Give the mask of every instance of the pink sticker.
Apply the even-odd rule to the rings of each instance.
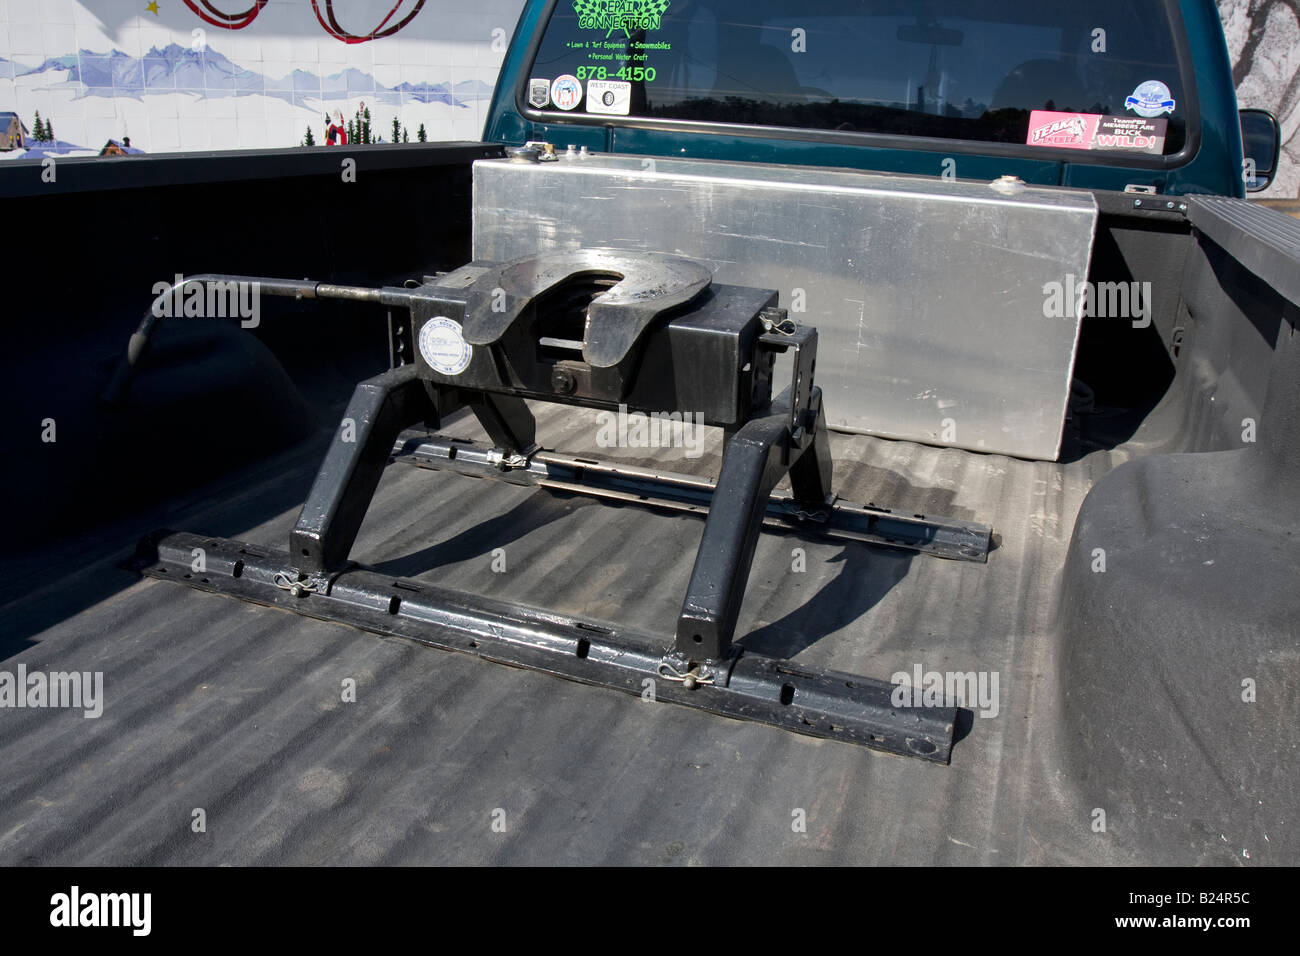
[[[1165,119],[1035,110],[1031,112],[1026,144],[1033,146],[1073,149],[1140,152],[1159,155],[1163,152],[1167,123]]]
[[[1027,139],[1027,145],[1090,150],[1100,118],[1100,114],[1055,112],[1034,110],[1031,114]]]

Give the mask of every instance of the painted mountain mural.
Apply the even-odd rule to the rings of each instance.
[[[4,4],[0,4],[0,113],[12,113],[18,136],[0,139],[0,159],[33,159],[46,155],[87,155],[292,146],[325,142],[329,125],[353,118],[362,107],[370,114],[369,138],[380,141],[401,138],[439,140],[479,138],[507,38],[523,0],[478,0],[472,5],[445,0],[403,0],[395,17],[391,0],[354,0],[336,5],[323,30],[310,4],[283,2],[257,5],[258,15],[237,23],[202,11],[228,9],[229,4],[167,0],[58,0]],[[37,136],[37,114],[53,125],[54,135]]]
[[[493,89],[478,79],[454,83],[402,83],[391,87],[378,83],[372,74],[350,67],[326,76],[300,68],[283,77],[270,77],[253,70],[242,68],[209,46],[200,52],[173,43],[161,49],[153,47],[143,57],[133,57],[117,49],[102,53],[90,50],[49,58],[33,69],[15,68],[15,77],[50,74],[51,85],[70,84],[77,96],[132,97],[179,92],[199,94],[209,97],[263,94],[306,106],[305,100],[336,100],[365,95],[380,103],[401,103],[404,96],[426,104],[434,102],[463,107],[473,101],[490,97]]]

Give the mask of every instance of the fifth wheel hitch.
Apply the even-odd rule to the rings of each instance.
[[[839,502],[831,489],[832,464],[821,391],[814,383],[817,333],[792,323],[773,291],[716,284],[707,265],[667,254],[584,249],[531,256],[506,263],[476,261],[408,288],[373,289],[256,278],[268,294],[371,302],[408,310],[409,320],[389,321],[391,369],[358,385],[283,552],[189,533],[158,532],[143,541],[133,565],[147,575],[496,661],[639,694],[654,679],[658,698],[717,713],[939,762],[950,760],[957,707],[893,706],[894,685],[882,680],[807,668],[750,652],[733,639],[760,529],[877,544],[950,559],[985,562],[991,545],[988,526]],[[385,467],[393,461],[616,501],[708,515],[670,647],[658,636],[450,591],[418,581],[392,578],[349,561],[351,550]],[[724,452],[717,480],[577,458],[538,447],[528,399],[618,412],[687,417],[724,430]],[[469,409],[489,436],[486,444],[408,433],[416,425],[435,430],[459,409]],[[790,355],[789,386],[773,397],[776,356]],[[206,572],[191,574],[192,550],[204,548]],[[130,385],[126,366],[113,379],[116,398]],[[240,281],[247,277],[202,276],[188,282]],[[774,493],[788,476],[790,493]]]

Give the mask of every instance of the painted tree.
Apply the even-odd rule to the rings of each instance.
[[[395,143],[401,142],[401,128],[399,119],[395,116],[393,120],[392,129],[392,142]]]
[[[310,147],[317,145],[310,125],[308,125],[306,129],[306,135],[302,145]]]
[[[371,115],[368,106],[364,111],[364,121],[363,142],[367,144],[371,142]]]
[[[55,142],[55,135],[52,126],[52,121],[46,119],[45,126],[45,142]]]
[[[427,142],[427,135],[424,123],[422,122],[419,127],[417,133],[417,138],[418,142],[423,143]]]
[[[409,132],[406,127],[402,126],[402,142],[406,143],[410,143]]]
[[[45,142],[45,132],[44,123],[40,116],[39,111],[35,112],[35,121],[33,126],[32,137],[36,142]]]

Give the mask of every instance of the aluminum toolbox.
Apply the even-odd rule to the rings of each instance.
[[[1035,188],[1004,196],[986,184],[813,168],[622,156],[595,155],[546,163],[482,160],[474,166],[473,254],[476,259],[507,260],[540,252],[598,246],[665,252],[708,261],[720,282],[776,289],[795,320],[818,328],[821,345],[816,379],[823,389],[830,428],[1052,461],[1059,450],[1079,325],[1078,316],[1046,317],[1046,284],[1082,282],[1087,274],[1097,216],[1096,202],[1088,192]]]

